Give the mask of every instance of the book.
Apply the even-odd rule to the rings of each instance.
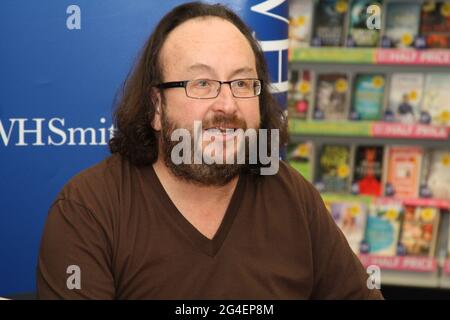
[[[422,111],[427,113],[429,115],[432,124],[437,125],[450,126],[450,73],[430,73],[426,75],[425,82],[425,90],[422,108]]]
[[[386,156],[387,158],[387,166],[384,190],[386,196],[394,196],[397,198],[414,198],[418,196],[419,185],[420,181],[420,172],[423,155],[423,151],[420,147],[406,146],[393,146],[387,148]]]
[[[446,1],[442,1],[438,2],[434,1],[426,1],[422,7],[421,16],[420,33],[425,39],[427,47],[434,48],[448,48],[450,43],[450,2]]]
[[[450,259],[450,230],[448,233],[447,249],[447,258]]]
[[[448,231],[447,247],[447,258],[450,259],[450,224],[448,229],[447,233]]]
[[[438,208],[428,207],[424,207],[404,206],[404,215],[401,228],[400,243],[405,255],[420,256],[426,256],[430,257],[434,256],[438,229],[439,217],[440,217]]]
[[[296,108],[296,102],[297,86],[299,75],[298,77],[299,70],[295,69],[289,69],[288,72],[288,83],[287,104],[287,114],[289,118],[291,118]]]
[[[395,73],[391,76],[389,100],[387,108],[390,113],[394,115],[395,120],[404,123],[413,123],[418,121],[420,117],[420,107],[422,99],[424,83],[424,75],[420,73]]]
[[[290,71],[289,83],[288,98],[288,116],[291,118],[306,120],[311,109],[312,104],[313,100],[313,75],[312,71],[308,70],[297,70],[295,69]]]
[[[384,151],[383,146],[358,146],[356,149],[355,154],[353,182],[357,187],[358,193],[364,195],[381,196],[382,192],[382,179]]]
[[[349,202],[344,201],[340,202],[333,202],[331,205],[331,213],[334,220],[345,236],[351,248],[355,254],[359,254],[360,250],[359,250],[361,242],[364,238],[367,215],[367,208],[364,203],[358,202]]]
[[[298,143],[288,145],[288,163],[295,169],[307,180],[311,182],[313,181],[314,145],[309,141]]]
[[[347,145],[329,145],[324,145],[321,147],[317,170],[317,178],[316,180],[319,184],[321,191],[328,192],[348,192],[351,175],[351,147]]]
[[[380,0],[352,0],[349,15],[349,26],[347,46],[366,47],[375,47],[378,45],[380,38],[380,31],[381,25],[378,29],[369,22],[372,14],[368,14],[368,8],[373,5],[377,5],[381,12],[381,6],[382,4]]]
[[[314,7],[313,0],[298,0],[296,1],[289,1],[289,48],[293,49],[305,47],[308,47],[309,45],[312,29],[312,23]]]
[[[422,173],[422,185],[426,187],[429,191],[431,196],[435,198],[442,199],[450,199],[450,149],[435,149],[427,152],[424,157],[424,163]]]
[[[392,46],[398,48],[406,48],[414,46],[414,41],[418,35],[420,22],[421,4],[413,2],[388,2],[386,5],[386,16],[385,37],[389,39]]]
[[[344,0],[319,0],[316,5],[314,23],[312,45],[329,46],[343,46],[345,38],[345,25],[347,20],[348,2]]]
[[[380,120],[382,117],[383,103],[384,99],[385,77],[383,74],[356,74],[354,82],[354,92],[352,100],[350,115],[350,119],[355,120]]]
[[[378,203],[374,205],[370,206],[366,226],[365,242],[368,244],[368,253],[375,255],[394,256],[397,254],[397,249],[403,212],[403,208],[400,202],[396,203],[395,202],[387,204],[382,204]]]
[[[317,120],[346,120],[348,112],[349,86],[349,78],[347,74],[343,73],[326,73],[317,75],[316,88],[316,93],[314,107],[313,118]]]

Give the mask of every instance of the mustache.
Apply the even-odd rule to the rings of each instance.
[[[205,120],[202,123],[202,128],[222,127],[226,127],[237,128],[245,130],[247,129],[247,123],[242,119],[235,115],[236,114],[232,115],[218,114],[219,115],[214,115],[211,119]]]

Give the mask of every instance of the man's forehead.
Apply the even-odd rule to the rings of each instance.
[[[214,67],[208,65],[203,63],[195,63],[191,65],[189,65],[185,68],[187,72],[188,71],[194,71],[192,72],[198,71],[213,72],[215,71]],[[248,66],[244,66],[236,68],[233,70],[233,73],[250,73],[255,72],[255,69],[249,65]]]
[[[204,17],[198,17],[190,19],[182,23],[176,27],[169,33],[168,40],[172,37],[174,38],[177,37],[183,39],[187,36],[191,37],[196,35],[196,38],[200,40],[209,34],[219,37],[225,35],[230,35],[231,32],[235,35],[239,35],[244,38],[245,38],[241,31],[231,22],[223,18],[212,16],[206,16]]]
[[[161,53],[165,60],[169,58],[172,62],[188,55],[194,56],[199,55],[204,55],[210,52],[213,54],[219,54],[223,57],[231,55],[237,56],[242,55],[243,60],[248,60],[249,56],[254,56],[253,51],[246,37],[230,22],[221,18],[215,17],[202,17],[188,20],[175,28],[168,36],[163,46]],[[193,61],[190,65],[198,61]]]

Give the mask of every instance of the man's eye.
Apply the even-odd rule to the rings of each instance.
[[[247,85],[247,83],[246,82],[241,80],[242,81],[237,81],[236,86],[242,88],[246,87]]]
[[[205,80],[198,80],[196,84],[196,86],[201,87],[208,87],[209,85],[209,81]]]

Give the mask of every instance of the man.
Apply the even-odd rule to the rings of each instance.
[[[172,140],[175,132],[195,133],[195,121],[201,121],[202,133],[208,133],[210,138],[187,144],[205,150],[212,144],[225,147],[223,158],[236,158],[241,145],[224,143],[237,140],[234,131],[257,129],[277,130],[281,143],[285,142],[285,127],[281,112],[269,92],[267,68],[261,51],[251,32],[235,14],[221,5],[190,3],[175,8],[162,19],[149,39],[135,70],[127,81],[121,101],[116,112],[117,133],[110,143],[112,156],[76,176],[64,187],[51,207],[42,240],[38,264],[37,285],[39,298],[150,299],[261,299],[382,298],[378,290],[369,290],[366,284],[368,276],[327,211],[317,191],[297,173],[281,161],[277,174],[261,175],[264,163],[182,163],[176,164],[173,159],[177,142]],[[186,151],[185,159],[190,160],[194,156]],[[250,140],[246,139],[245,149],[250,149]]]

